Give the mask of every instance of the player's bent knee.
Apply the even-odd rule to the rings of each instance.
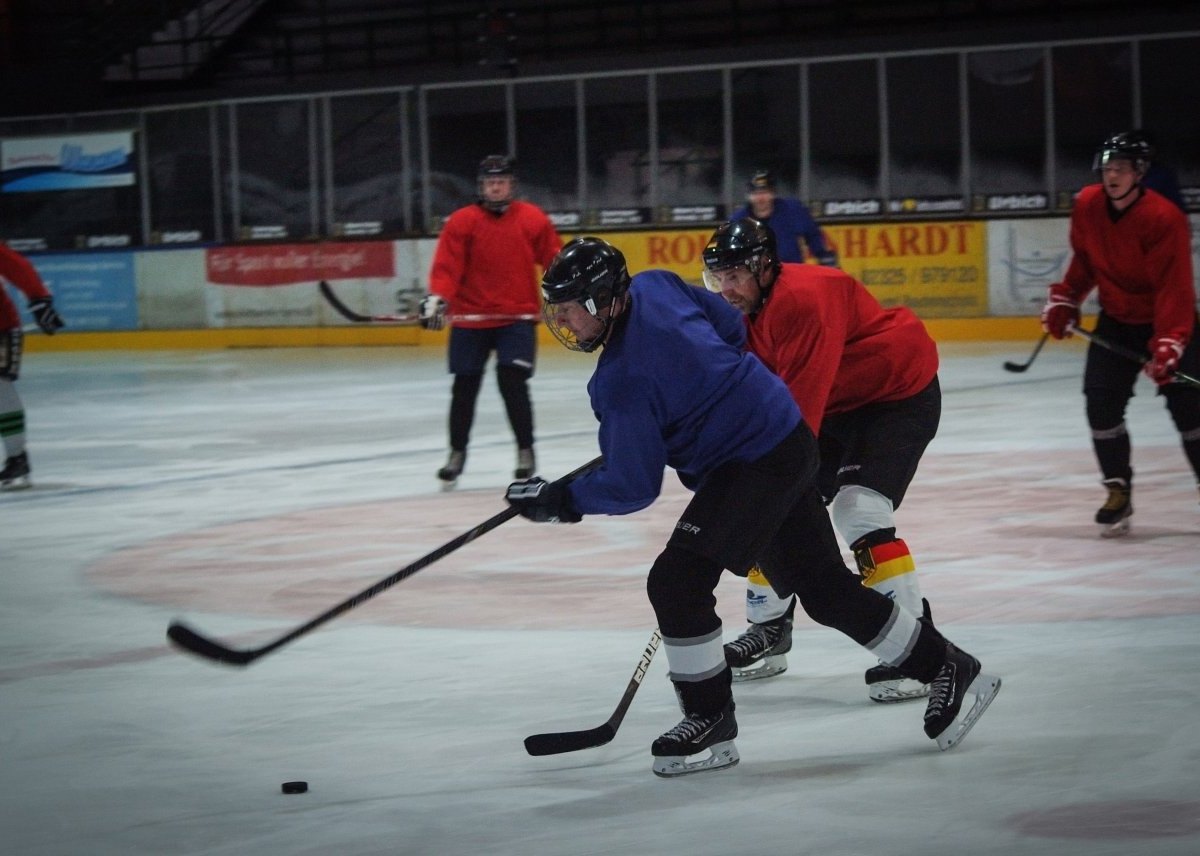
[[[858,485],[847,485],[838,492],[830,506],[830,514],[834,527],[848,544],[852,544],[871,533],[890,528],[894,531],[894,513],[892,501],[887,497],[873,489]]]

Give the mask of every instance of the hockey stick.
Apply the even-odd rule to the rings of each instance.
[[[652,634],[630,681],[614,712],[604,724],[595,728],[577,731],[535,734],[526,738],[523,745],[531,756],[539,756],[566,753],[605,745],[613,739],[642,682],[661,641],[661,632],[656,628]]]
[[[1018,373],[1022,373],[1029,369],[1032,364],[1049,338],[1050,333],[1044,333],[1032,352],[1030,356],[1023,364],[1009,361],[1006,361],[1003,365],[1004,369],[1010,372]]]
[[[439,560],[518,515],[517,509],[511,506],[410,564],[266,645],[249,649],[234,649],[201,634],[179,621],[172,621],[166,634],[170,641],[183,650],[203,658],[232,665],[244,666],[305,635],[321,625],[364,602]],[[558,480],[559,483],[566,483],[600,465],[604,458],[598,457]]]
[[[318,287],[322,296],[339,314],[351,321],[358,323],[414,323],[419,321],[419,316],[414,314],[399,315],[391,314],[367,315],[356,312],[348,307],[334,292],[326,281],[320,281]],[[466,322],[483,321],[532,321],[539,320],[540,316],[536,314],[477,314],[468,314],[447,315],[446,320],[451,323],[458,321]]]
[[[1073,326],[1072,331],[1080,335],[1085,339],[1120,356],[1145,365],[1149,360],[1145,355],[1108,341],[1092,332]],[[1176,381],[1200,388],[1200,379],[1179,371],[1173,371],[1170,376]]]

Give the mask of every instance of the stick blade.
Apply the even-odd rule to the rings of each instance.
[[[1003,364],[1004,369],[1010,372],[1017,373],[1023,373],[1030,367],[1026,364],[1021,364],[1009,361]]]
[[[605,745],[614,739],[617,730],[607,723],[596,728],[579,731],[537,734],[527,737],[524,742],[526,750],[530,756],[543,756],[573,752]]]
[[[254,659],[254,652],[234,650],[200,634],[181,622],[172,622],[167,629],[168,640],[182,650],[202,658],[231,665],[245,666]]]

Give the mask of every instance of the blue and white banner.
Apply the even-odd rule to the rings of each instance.
[[[0,192],[33,192],[125,186],[133,185],[136,181],[132,131],[49,137],[7,139],[0,142]]]

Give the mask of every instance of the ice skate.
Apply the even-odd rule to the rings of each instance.
[[[927,697],[929,693],[929,685],[905,676],[893,666],[882,662],[869,669],[865,672],[865,681],[868,686],[868,693],[871,700],[882,703],[902,702]],[[922,620],[932,626],[931,612],[928,601],[922,597]]]
[[[883,663],[866,670],[865,677],[870,699],[876,702],[885,703],[901,702],[923,698],[929,695],[929,686],[911,678],[907,678],[894,667]]]
[[[1001,678],[981,673],[981,664],[976,658],[948,643],[946,658],[930,687],[929,700],[924,717],[924,728],[926,735],[935,740],[943,752],[959,744],[982,715],[1000,689]]]
[[[518,449],[517,463],[514,473],[514,478],[518,480],[528,479],[534,476],[536,469],[534,453],[532,448]]]
[[[31,487],[30,472],[27,453],[21,453],[6,459],[4,467],[0,472],[0,490],[8,491],[26,489]]]
[[[712,715],[687,714],[681,722],[655,740],[652,746],[653,763],[652,770],[657,776],[669,778],[703,771],[735,766],[740,760],[734,741],[739,731],[734,713],[734,704],[731,699],[720,712]],[[706,751],[710,753],[707,757],[688,762],[688,758]]]
[[[791,650],[793,617],[789,614],[771,621],[759,624],[753,623],[735,640],[724,645],[726,659],[733,672],[733,683],[773,677],[787,670],[786,653]]]
[[[438,470],[437,476],[443,483],[443,490],[449,490],[454,487],[465,465],[465,451],[451,451],[446,464]]]
[[[1113,479],[1105,479],[1102,483],[1108,491],[1108,497],[1104,505],[1096,512],[1095,521],[1101,528],[1101,537],[1109,538],[1123,536],[1129,532],[1133,510],[1131,499],[1131,486],[1127,480],[1118,478]]]

